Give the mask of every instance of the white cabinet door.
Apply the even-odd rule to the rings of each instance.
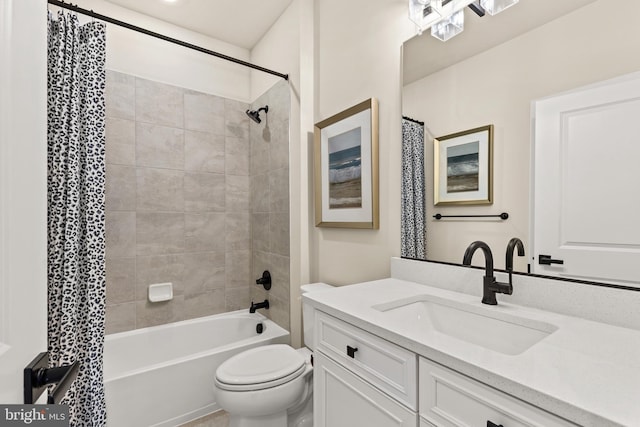
[[[421,418],[420,419],[420,427],[437,427],[432,424]]]
[[[333,361],[321,352],[317,352],[315,357],[314,374],[314,427],[352,427],[356,426],[379,427],[417,427],[417,415],[343,367]]]
[[[46,235],[46,181],[46,65],[47,45],[46,0],[1,0],[0,5],[0,404],[23,403],[23,369],[37,354],[46,350],[47,304]]]
[[[532,273],[572,277],[586,280],[609,281],[640,286],[640,228],[637,224],[640,213],[640,191],[637,184],[638,180],[640,150],[640,73],[632,75],[538,101],[534,105],[534,174],[532,235]],[[564,264],[540,265],[538,259],[539,255],[549,255],[552,259],[563,260]]]

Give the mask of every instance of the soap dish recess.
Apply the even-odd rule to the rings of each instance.
[[[157,284],[149,285],[148,290],[148,298],[150,302],[157,302],[168,301],[173,298],[173,294],[172,283],[163,283]]]

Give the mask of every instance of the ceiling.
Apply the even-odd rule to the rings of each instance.
[[[416,36],[404,43],[403,50],[403,83],[406,85],[463,60],[507,41],[597,0],[522,0],[514,6],[495,16],[479,17],[469,9],[465,9],[465,27],[462,33],[446,42],[442,42],[430,36],[430,30],[425,31],[422,36]]]
[[[162,0],[106,0],[112,3],[176,25],[246,49],[252,49],[290,4],[292,0],[179,0],[172,3]]]

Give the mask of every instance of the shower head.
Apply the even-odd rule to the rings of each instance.
[[[257,110],[247,110],[246,113],[248,117],[252,120],[257,123],[261,123],[261,120],[259,115],[261,111],[265,111],[263,112],[268,113],[269,108],[267,104],[265,107],[260,108]]]

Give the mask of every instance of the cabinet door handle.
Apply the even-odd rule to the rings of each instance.
[[[487,421],[487,427],[504,427],[500,424],[501,425],[498,425],[488,420]]]
[[[560,264],[560,265],[564,264],[564,260],[557,259],[553,259],[550,255],[541,255],[543,254],[539,255],[539,264],[542,265]]]
[[[358,350],[358,348],[347,345],[347,355],[352,358],[355,358],[355,352],[359,351]]]

